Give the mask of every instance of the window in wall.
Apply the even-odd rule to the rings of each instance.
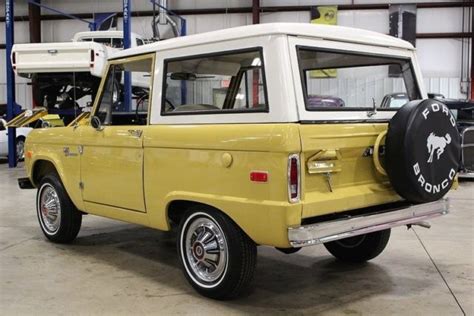
[[[110,65],[99,102],[95,115],[99,117],[103,125],[144,125],[147,123],[149,102],[150,102],[150,86],[152,81],[153,65],[153,57],[148,56],[130,62],[122,63],[114,63]],[[131,76],[132,101],[128,108],[124,100],[124,80],[125,72],[129,72]]]
[[[214,113],[257,112],[268,111],[268,104],[266,96],[264,67],[261,49],[252,49],[244,51],[225,52],[199,57],[189,57],[170,60],[165,60],[165,73],[162,106],[162,113],[166,115],[192,113]]]
[[[311,48],[298,48],[298,56],[307,110],[330,109],[365,109],[374,107],[389,109],[397,109],[410,101],[421,97],[416,81],[410,60],[376,55],[366,55],[355,53],[319,50]],[[324,76],[325,70],[337,69],[337,77]],[[394,76],[389,76],[389,65],[396,71]]]

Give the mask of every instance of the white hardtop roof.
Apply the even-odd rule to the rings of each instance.
[[[73,40],[74,41],[75,41],[80,38],[123,38],[123,31],[119,30],[107,30],[105,31],[89,31],[79,32],[74,35]],[[132,32],[136,37],[141,37],[136,34]]]
[[[268,23],[230,28],[221,30],[174,38],[153,43],[121,51],[111,56],[111,58],[117,58],[159,51],[169,49],[208,43],[212,43],[243,38],[271,35],[288,35],[317,38],[345,42],[363,44],[375,46],[391,47],[411,50],[415,49],[409,42],[384,34],[366,30],[354,28],[339,26],[319,25],[307,23]]]

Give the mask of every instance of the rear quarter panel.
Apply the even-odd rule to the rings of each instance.
[[[288,154],[300,151],[300,142],[297,124],[250,124],[224,125],[161,125],[149,126],[144,133],[144,181],[146,204],[152,226],[162,229],[169,229],[166,211],[169,203],[175,200],[185,200],[198,202],[210,205],[224,212],[235,222],[258,244],[288,246],[287,226],[299,224],[301,219],[301,206],[288,203],[287,178],[287,168]],[[250,182],[250,171],[268,171],[268,183]],[[232,163],[228,168],[223,161],[223,154],[232,155]]]

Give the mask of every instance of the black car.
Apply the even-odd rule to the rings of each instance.
[[[460,133],[462,141],[462,146],[461,169],[459,176],[463,178],[474,178],[474,101],[447,99],[440,99],[444,103],[445,103],[455,116],[457,120],[457,127]]]

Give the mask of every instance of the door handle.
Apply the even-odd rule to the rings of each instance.
[[[142,130],[129,129],[128,131],[129,135],[133,136],[134,137],[140,138],[143,132]]]

